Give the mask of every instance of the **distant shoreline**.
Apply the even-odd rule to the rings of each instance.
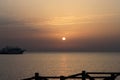
[[[115,52],[120,52],[120,51],[59,51],[49,50],[47,51],[27,51],[28,53],[31,52],[104,52],[102,53],[107,52],[112,52],[110,53]]]

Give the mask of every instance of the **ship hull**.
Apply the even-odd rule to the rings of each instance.
[[[20,51],[22,52],[0,52],[0,54],[23,54],[24,51]]]
[[[13,48],[15,47],[4,47],[6,48],[2,48],[0,51],[0,54],[23,54],[23,53],[25,50],[17,47]]]
[[[26,50],[19,48],[5,48],[1,50],[0,49],[0,54],[24,54],[22,53]]]
[[[0,54],[23,54],[24,52],[25,51],[15,52],[2,52],[1,50]]]

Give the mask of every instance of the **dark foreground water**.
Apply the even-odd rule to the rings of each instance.
[[[26,53],[22,55],[0,55],[0,80],[19,80],[24,78],[34,76],[32,75],[36,72],[39,72],[41,76],[42,75],[47,75],[47,76],[51,75],[55,76],[64,75],[69,75],[77,73],[79,73],[83,70],[90,71],[95,71],[114,72],[120,72],[120,53],[80,53],[82,52],[74,53],[68,53],[70,52],[62,53],[57,52],[55,53]]]

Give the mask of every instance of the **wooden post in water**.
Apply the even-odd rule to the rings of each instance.
[[[64,76],[60,76],[60,80],[65,80],[65,77]]]
[[[114,80],[115,80],[116,76],[115,78],[115,74],[111,74],[111,79]]]
[[[82,80],[86,80],[86,71],[82,71]]]
[[[120,72],[90,72],[82,71],[82,73],[80,73],[72,75],[65,77],[67,76],[50,76],[52,77],[46,76],[40,76],[39,73],[35,73],[35,75],[34,76],[29,78],[23,79],[21,80],[34,80],[32,79],[37,80],[43,80],[56,79],[65,80],[69,78],[72,79],[79,79],[77,78],[84,80],[89,80],[87,79],[92,80],[102,79],[105,80],[115,80],[119,75],[120,77]],[[92,77],[92,75],[93,75],[93,76]]]
[[[39,73],[35,73],[35,80],[39,80]]]

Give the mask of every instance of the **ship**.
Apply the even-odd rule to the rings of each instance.
[[[24,54],[22,53],[26,50],[18,47],[5,47],[0,50],[0,54]]]

